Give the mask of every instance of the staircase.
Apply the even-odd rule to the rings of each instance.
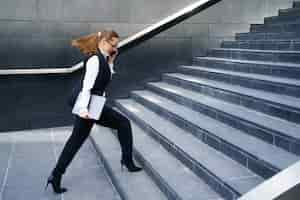
[[[265,24],[252,24],[249,33],[237,33],[235,41],[223,41],[220,48],[210,49],[206,57],[194,57],[192,66],[179,66],[177,73],[163,73],[161,82],[150,82],[145,86],[145,90],[133,91],[129,99],[116,100],[116,109],[128,116],[131,120],[134,137],[135,157],[144,168],[144,172],[137,175],[130,175],[120,172],[119,165],[119,147],[115,137],[115,133],[102,127],[97,127],[102,134],[92,133],[92,140],[104,163],[117,189],[124,199],[190,199],[205,200],[236,199],[244,194],[275,174],[299,160],[300,152],[300,2],[294,2],[293,8],[279,10],[279,16],[265,18]]]

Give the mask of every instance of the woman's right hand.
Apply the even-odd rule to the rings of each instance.
[[[89,118],[89,113],[87,112],[83,112],[79,114],[80,117],[85,119],[89,119],[90,117]]]

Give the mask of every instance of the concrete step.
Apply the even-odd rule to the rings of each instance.
[[[289,8],[287,9],[279,9],[279,16],[300,16],[300,8]]]
[[[242,106],[226,102],[201,94],[197,94],[197,92],[188,92],[196,95],[189,98],[182,95],[180,96],[176,94],[168,92],[151,87],[152,91],[154,88],[156,92],[167,97],[178,101],[185,105],[189,106],[198,111],[211,117],[221,121],[231,126],[241,130],[264,141],[284,149],[297,155],[299,155],[300,137],[298,133],[300,125],[276,118],[247,108]],[[183,92],[185,88],[181,88],[181,92]],[[201,99],[194,99],[196,96]],[[293,149],[289,148],[293,145]]]
[[[273,32],[277,33],[292,32],[300,32],[300,23],[285,23],[283,24],[251,24],[250,27],[250,32],[258,32],[262,33],[267,32],[265,33]]]
[[[299,157],[275,146],[227,125],[214,118],[208,117],[207,115],[197,112],[196,110],[185,104],[184,100],[180,102],[178,100],[167,95],[168,91],[174,94],[177,92],[177,96],[183,96],[187,93],[182,93],[185,89],[180,91],[180,87],[179,87],[162,82],[148,84],[148,88],[151,90],[133,92],[133,98],[150,108],[159,116],[155,116],[156,124],[160,121],[164,125],[163,116],[178,126],[190,132],[200,140],[226,155],[248,168],[252,171],[266,178],[270,177],[279,171],[289,166],[297,161]],[[163,100],[168,99],[169,106],[164,106],[164,103],[159,103],[156,105],[155,100]],[[182,112],[175,110],[180,109],[185,106],[183,115],[178,115]],[[256,163],[256,167],[247,164],[252,162]],[[145,121],[150,124],[150,118],[146,117]],[[170,130],[170,134],[174,134],[175,131]],[[276,157],[274,159],[274,152],[278,153]],[[226,149],[232,149],[229,153]],[[165,137],[169,138],[172,136],[167,136]],[[176,136],[177,139],[180,136]],[[167,123],[169,128],[169,123]]]
[[[195,199],[214,199],[216,200],[222,197],[213,191],[207,184],[200,179],[191,171],[156,141],[150,137],[147,133],[133,122],[131,122],[131,125],[134,138],[134,142],[136,158],[139,159],[147,173],[166,195],[170,199],[186,199],[190,200]],[[142,199],[146,198],[151,199],[162,199],[159,197],[153,196],[152,193],[143,182],[136,182],[135,186],[128,183],[128,179],[130,179],[128,172],[127,173],[127,177],[124,181],[124,184],[129,185],[133,188],[131,190],[133,193],[132,197],[127,199]],[[102,134],[98,137],[99,147],[106,146],[110,147],[106,153],[111,157],[111,153],[114,149],[121,150],[118,148],[117,138],[112,133],[106,134],[104,139]],[[134,174],[133,179],[138,179],[140,175],[140,171],[139,174]],[[111,142],[114,144],[112,148]],[[141,194],[142,191],[145,194]]]
[[[264,20],[264,24],[276,24],[293,23],[300,23],[300,16],[273,16],[269,17],[265,17]]]
[[[300,33],[296,32],[289,32],[279,33],[275,33],[269,32],[271,33],[238,33],[235,35],[235,39],[238,40],[271,40],[284,39],[288,39],[292,40],[298,38],[300,38]]]
[[[121,170],[120,162],[121,152],[120,145],[116,137],[112,133],[111,129],[101,126],[95,125],[91,132],[91,139],[112,181],[119,193],[123,200],[128,200],[153,199],[164,200],[168,199],[167,197],[152,180],[145,171],[139,172],[136,174],[128,172],[127,169]]]
[[[225,58],[207,57],[196,57],[192,60],[194,65],[205,66],[212,68],[224,69],[228,70],[248,73],[263,74],[273,76],[284,77],[298,79],[300,78],[300,64],[288,63],[273,62],[257,61],[246,60],[232,59]]]
[[[279,50],[296,51],[300,51],[300,40],[298,39],[296,40],[249,40],[240,41],[242,40],[236,41],[223,41],[221,44],[221,48],[232,48],[247,49],[251,49],[270,50]]]
[[[270,50],[260,50],[248,49],[218,48],[208,49],[208,56],[210,57],[229,58],[233,59],[250,60],[268,61],[273,62],[281,62],[296,63],[300,63],[300,51],[292,51]]]
[[[199,177],[203,178],[206,182],[210,183],[213,188],[223,194],[225,199],[235,199],[235,196],[239,196],[263,181],[264,180],[243,166],[204,143],[193,135],[182,129],[166,119],[159,114],[153,112],[144,105],[132,100],[126,100],[121,102],[119,107],[123,107],[123,110],[137,123],[141,126],[143,130],[147,130],[148,134],[161,144],[179,160],[181,160],[188,168],[193,170]],[[139,94],[145,91],[138,91]],[[221,169],[218,167],[220,166],[224,167]],[[170,103],[169,106],[174,107]]]
[[[293,8],[300,8],[300,1],[294,1],[293,4]]]
[[[300,122],[300,103],[299,98],[268,92],[261,90],[253,89],[240,86],[198,77],[196,76],[177,73],[170,74],[163,74],[162,78],[165,82],[183,87],[187,89],[191,89],[216,98],[243,106],[274,116],[293,122],[298,123]]]
[[[279,94],[282,94],[296,97],[300,97],[300,81],[296,79],[284,78],[275,77],[266,75],[256,74],[251,73],[237,72],[227,70],[215,69],[211,69],[207,67],[195,66],[179,66],[178,68],[180,72],[187,74],[194,75],[208,79],[219,81],[251,88],[263,90]]]

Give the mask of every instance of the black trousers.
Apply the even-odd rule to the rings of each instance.
[[[59,176],[65,173],[66,169],[90,133],[90,131],[94,123],[107,127],[114,128],[112,129],[117,129],[119,142],[120,142],[122,153],[122,158],[126,160],[128,159],[132,159],[133,138],[132,133],[131,125],[129,119],[121,113],[116,111],[106,104],[104,106],[99,120],[89,119],[85,119],[80,117],[76,115],[75,121],[71,136],[68,139],[60,155],[56,165],[52,173]]]

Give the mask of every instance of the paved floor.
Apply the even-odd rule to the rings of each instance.
[[[93,146],[89,138],[85,142],[75,157],[62,179],[62,185],[69,189],[67,193],[60,195],[54,194],[51,186],[45,191],[44,189],[46,182],[48,176],[54,166],[58,156],[62,150],[64,144],[71,133],[73,127],[61,127],[59,128],[54,128],[13,132],[7,133],[0,133],[0,200],[46,200],[50,199],[75,200],[98,200],[102,199],[109,200],[116,200],[120,198],[111,183],[104,169],[103,165],[99,159]]]

